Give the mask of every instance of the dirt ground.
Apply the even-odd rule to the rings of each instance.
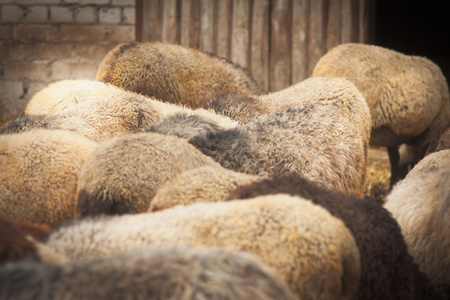
[[[365,196],[370,196],[376,199],[378,203],[383,204],[387,195],[389,191],[390,169],[389,159],[387,153],[386,148],[382,147],[378,148],[370,147],[368,153],[369,158],[368,159],[366,174],[365,191]]]

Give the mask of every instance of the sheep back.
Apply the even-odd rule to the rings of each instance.
[[[294,174],[323,184],[328,188],[338,190],[347,194],[363,196],[364,190],[365,159],[363,142],[359,133],[347,119],[328,106],[309,105],[292,107],[277,112],[264,115],[253,121],[235,128],[196,136],[189,141],[207,155],[211,156],[225,168],[244,173],[263,176]]]
[[[222,58],[193,49],[187,48],[177,45],[157,42],[149,43],[128,42],[117,46],[108,53],[101,62],[96,75],[96,80],[112,84],[131,91],[159,99],[165,102],[182,104],[194,108],[200,107],[218,91],[227,92],[241,92],[249,94],[262,94],[262,90],[246,69]]]
[[[0,270],[0,299],[86,299],[181,299],[185,300],[190,299],[277,299],[292,300],[297,299],[287,286],[272,269],[251,254],[223,248],[170,247],[162,247],[134,251],[121,255],[84,262],[76,262],[59,267],[46,264],[29,263],[9,264]]]
[[[423,57],[411,56],[378,46],[350,43],[339,45],[332,49],[319,60],[314,69],[313,76],[344,77],[354,83],[367,102],[372,116],[372,144],[383,146],[397,146],[406,142],[411,142],[412,138],[419,137],[419,141],[414,142],[419,145],[425,145],[437,139],[450,122],[450,103],[448,86],[445,78],[439,67],[431,61]]]
[[[33,95],[33,96],[26,106],[25,111],[25,115],[47,115],[59,112],[75,105],[81,102],[101,98],[113,93],[122,93],[121,89],[115,86],[98,81],[77,79],[78,80],[64,80],[53,82],[43,89]]]
[[[220,166],[206,166],[186,171],[180,174],[171,180],[165,183],[157,192],[150,205],[149,211],[157,211],[173,207],[177,205],[186,205],[198,202],[216,202],[223,201],[228,198],[229,193],[241,185],[248,184],[259,179],[259,177],[226,169]]]
[[[420,161],[404,179],[396,184],[391,192],[387,197],[385,208],[390,211],[400,226],[409,251],[420,268],[434,284],[450,298],[450,258],[449,254],[450,244],[450,239],[448,235],[450,231],[450,162],[442,163],[441,157],[437,155],[441,151],[431,154],[423,159],[434,160],[436,164],[432,167],[423,168]],[[445,150],[449,159],[450,150]]]
[[[217,164],[209,157],[204,155],[184,139],[155,133],[137,133],[115,137],[101,144],[86,160],[80,172],[77,193],[77,205],[76,209],[78,216],[94,215],[103,213],[114,214],[137,213],[147,211],[154,196],[160,186],[180,173],[187,170],[201,166]]]
[[[253,253],[278,272],[280,276],[301,299],[351,299],[358,288],[360,273],[360,259],[358,250],[351,234],[341,221],[333,217],[326,211],[310,202],[284,195],[276,195],[248,200],[211,203],[197,203],[187,206],[180,206],[153,213],[112,217],[98,217],[94,219],[85,219],[62,226],[51,234],[46,242],[48,246],[75,260],[81,258],[89,259],[108,256],[146,246],[179,245],[218,247],[230,247],[237,250]]]
[[[278,176],[264,179],[246,185],[242,185],[229,193],[228,201],[239,199],[250,199],[264,195],[272,195],[282,192],[294,196],[298,196],[324,208],[334,216],[342,220],[352,234],[359,249],[361,257],[361,278],[358,291],[354,299],[445,299],[418,268],[409,253],[398,224],[389,212],[370,198],[362,199],[346,196],[341,193],[325,189],[313,182],[293,176]]]
[[[36,129],[27,132],[7,135],[0,135],[0,182],[0,212],[11,218],[22,218],[30,222],[47,224],[53,226],[67,220],[74,219],[75,212],[76,191],[79,173],[83,163],[87,156],[96,148],[98,144],[78,134],[69,131],[57,130]]]

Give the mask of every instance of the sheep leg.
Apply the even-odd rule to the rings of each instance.
[[[393,147],[387,147],[388,154],[390,163],[391,174],[390,181],[390,190],[391,190],[394,184],[398,181],[399,173],[399,168],[398,170],[400,157],[399,153],[399,149],[398,145]]]

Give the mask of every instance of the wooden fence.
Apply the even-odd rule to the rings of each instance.
[[[310,76],[315,63],[331,48],[341,43],[354,42],[367,43],[373,40],[374,0],[136,0],[136,39],[140,41],[162,41],[211,52],[231,60],[249,69],[253,76],[266,91],[277,91],[303,80]]]

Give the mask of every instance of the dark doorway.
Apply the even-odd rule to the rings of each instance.
[[[450,1],[446,0],[431,0],[427,1],[419,0],[400,1],[390,0],[376,0],[376,15],[375,44],[401,52],[405,54],[423,56],[428,58],[434,62],[439,66],[449,82],[450,74]]]

